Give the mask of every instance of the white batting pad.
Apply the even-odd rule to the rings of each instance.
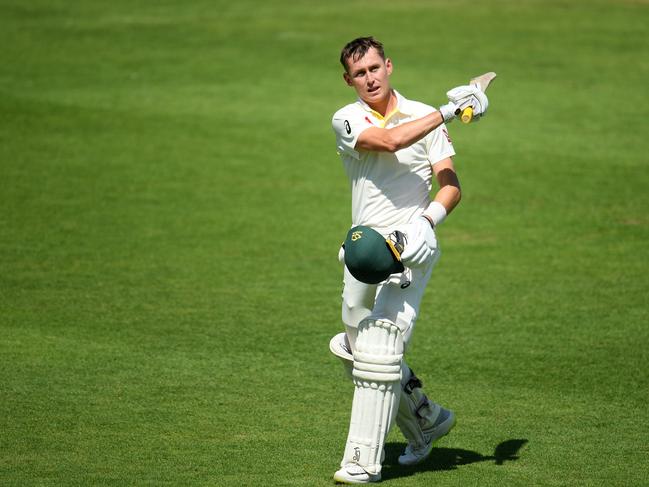
[[[401,365],[403,354],[403,341],[401,333],[397,326],[390,322],[381,320],[366,319],[359,324],[354,357],[353,379],[355,387],[349,433],[341,467],[350,463],[361,465],[369,474],[379,474],[381,469],[381,457],[385,440],[395,417],[401,389]]]

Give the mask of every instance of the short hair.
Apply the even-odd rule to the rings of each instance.
[[[370,48],[375,48],[382,59],[385,59],[384,49],[382,43],[377,40],[374,37],[371,36],[367,37],[359,37],[347,43],[341,52],[340,61],[347,72],[349,67],[346,61],[351,57],[353,62],[362,58],[367,53]]]

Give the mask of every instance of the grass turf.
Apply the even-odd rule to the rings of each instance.
[[[337,57],[342,44],[357,35],[376,34],[396,63],[393,84],[407,96],[440,105],[447,89],[489,69],[500,74],[490,93],[491,113],[480,125],[450,124],[464,195],[461,205],[439,231],[444,253],[425,299],[409,359],[433,397],[456,410],[459,424],[422,467],[406,470],[395,465],[404,440],[396,430],[390,434],[384,471],[385,485],[647,485],[648,445],[648,209],[646,155],[649,8],[645,2],[491,1],[381,2],[118,2],[6,1],[0,4],[0,327],[0,482],[5,486],[117,485],[329,485],[343,450],[352,391],[327,349],[328,338],[339,331],[340,273],[335,254],[349,224],[349,195],[329,124],[333,111],[354,98],[342,82]]]

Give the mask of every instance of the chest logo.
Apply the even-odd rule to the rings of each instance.
[[[348,135],[351,134],[351,128],[349,123],[346,119],[344,122],[344,124],[346,132]]]

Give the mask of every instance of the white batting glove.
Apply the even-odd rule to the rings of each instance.
[[[401,260],[406,267],[417,267],[426,263],[432,256],[437,246],[437,239],[432,225],[428,219],[422,216],[416,219],[405,227],[404,232],[407,238],[407,242],[404,251],[401,256]]]
[[[446,93],[450,102],[456,105],[459,109],[460,112],[469,106],[473,107],[473,117],[478,119],[486,113],[488,106],[488,99],[485,93],[481,91],[478,87],[471,85],[467,85],[454,88]]]

